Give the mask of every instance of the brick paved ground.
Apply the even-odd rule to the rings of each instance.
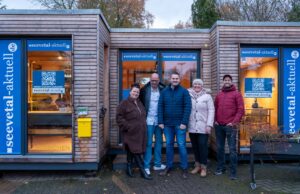
[[[157,194],[161,193],[166,194],[203,193],[208,194],[212,193],[233,194],[258,193],[260,194],[277,193],[300,193],[300,168],[299,164],[256,164],[257,189],[252,191],[249,186],[250,181],[249,164],[240,164],[238,169],[240,178],[236,181],[230,181],[227,175],[215,176],[210,173],[208,177],[204,179],[197,175],[190,175],[187,181],[181,178],[181,172],[178,168],[172,172],[170,176],[166,177],[159,176],[158,173],[153,173],[154,180],[148,181],[140,178],[139,173],[135,171],[136,178],[128,178],[123,171],[112,171],[105,167],[100,171],[96,177],[85,178],[84,172],[5,172],[0,182],[0,193],[28,193],[32,194],[36,193],[43,194],[53,193],[57,194],[64,193],[72,193],[76,194],[83,193],[93,194],[106,193],[134,193],[138,194],[143,193],[152,194]],[[211,162],[210,168],[212,171],[215,167],[215,162]]]

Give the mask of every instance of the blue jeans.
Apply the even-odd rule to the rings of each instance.
[[[153,136],[154,135],[155,135],[155,139],[154,156],[154,166],[159,167],[161,166],[161,159],[162,141],[162,129],[157,126],[151,125],[147,125],[147,139],[146,150],[144,154],[144,168],[150,168],[150,166],[152,155],[152,146],[153,140],[152,142]]]
[[[174,149],[174,144],[175,134],[176,136],[177,143],[179,150],[180,158],[181,164],[180,162],[180,167],[184,170],[186,170],[188,167],[187,157],[186,142],[186,129],[183,130],[179,129],[179,126],[165,126],[164,131],[166,139],[166,144],[167,164],[167,168],[171,168],[173,167]]]
[[[231,127],[219,125],[216,125],[215,128],[217,147],[217,171],[225,170],[225,141],[227,137],[227,140],[230,153],[230,171],[231,175],[236,175],[237,163],[237,151],[236,149],[237,143],[236,139],[237,135],[237,129]]]

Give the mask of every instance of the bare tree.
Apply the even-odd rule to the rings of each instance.
[[[288,14],[291,10],[291,1],[300,1],[298,0],[217,0],[217,7],[220,19],[224,20],[245,21],[287,21]]]
[[[238,21],[242,20],[242,15],[240,11],[241,11],[239,6],[237,4],[236,5],[234,0],[218,0],[217,3],[217,10],[219,17],[220,20],[233,21]]]
[[[32,0],[35,1],[41,4],[41,6],[42,6],[49,9],[73,9],[77,8],[77,0]]]
[[[174,29],[192,29],[193,27],[193,25],[191,21],[191,17],[188,21],[184,22],[180,20],[179,20],[177,24],[175,24]]]

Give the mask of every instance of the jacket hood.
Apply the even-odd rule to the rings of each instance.
[[[222,90],[223,92],[227,92],[236,91],[236,89],[235,85],[231,85],[230,87],[224,87],[223,85]]]

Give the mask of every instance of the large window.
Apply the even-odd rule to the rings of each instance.
[[[121,67],[122,71],[122,79],[121,88],[122,86],[121,100],[127,98],[129,94],[131,84],[135,83],[139,83],[142,87],[150,81],[150,77],[152,73],[158,73],[161,78],[161,82],[166,85],[168,85],[171,72],[175,71],[179,73],[181,77],[181,85],[186,88],[191,87],[193,79],[200,76],[198,71],[197,64],[199,64],[199,52],[194,51],[192,52],[186,52],[164,51],[162,52],[158,51],[154,52],[142,51],[123,51],[121,54],[121,59],[122,63]],[[189,143],[189,136],[187,136],[187,140]]]
[[[249,133],[248,132],[250,128],[255,129],[266,125],[269,126],[277,126],[278,122],[278,62],[279,48],[241,48],[240,73],[240,86],[241,92],[244,98],[246,114],[243,121],[240,133],[240,144],[241,148],[246,147],[250,145]]]
[[[142,51],[123,51],[121,54],[121,59],[122,63],[121,67],[122,71],[122,84],[121,82],[122,90],[121,99],[124,99],[128,97],[131,84],[136,83],[140,83],[141,86],[145,85],[150,79],[151,73],[160,73],[161,81],[164,84],[168,86],[171,72],[176,71],[181,75],[181,85],[186,88],[191,87],[193,79],[200,76],[197,66],[199,62],[199,53],[194,51],[192,52],[184,52],[166,51],[162,52],[158,51],[154,52]]]
[[[28,81],[28,153],[72,153],[72,94],[71,81],[72,77],[71,68],[71,40],[27,40],[27,49],[28,63],[27,62]]]
[[[146,84],[150,79],[150,75],[155,72],[158,72],[157,65],[157,53],[155,52],[123,52],[122,55],[122,99],[124,99],[128,97],[131,85],[134,83],[140,83],[141,85],[142,86]]]
[[[175,71],[179,73],[181,76],[181,85],[186,88],[187,88],[191,87],[193,79],[197,78],[197,70],[196,72],[197,66],[198,57],[197,53],[193,52],[163,52],[162,55],[163,83],[167,85],[169,82],[170,74]]]

